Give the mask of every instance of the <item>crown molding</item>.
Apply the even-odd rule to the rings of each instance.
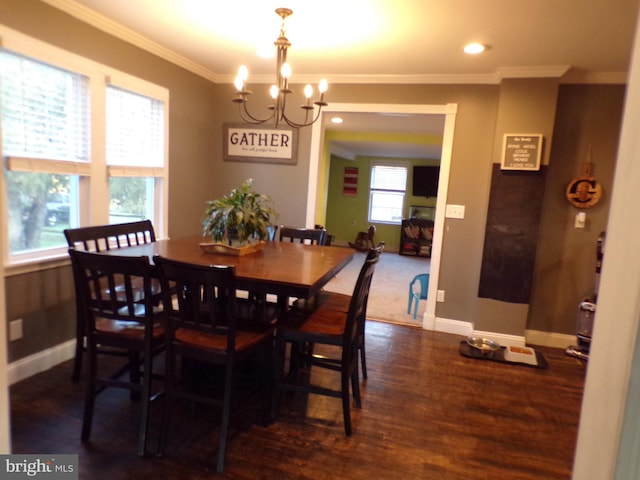
[[[596,72],[586,73],[570,72],[562,78],[560,83],[565,84],[609,84],[616,85],[620,84],[625,85],[628,83],[628,72]]]
[[[627,72],[580,73],[570,72],[570,66],[540,66],[538,67],[498,67],[494,73],[478,74],[431,74],[409,75],[352,75],[344,74],[326,75],[327,80],[333,84],[419,84],[498,85],[503,79],[514,78],[559,78],[561,83],[627,84]],[[233,83],[235,76],[219,74],[134,31],[115,22],[72,0],[42,0],[43,2],[76,18],[102,31],[142,49],[208,80],[214,83]],[[251,83],[260,84],[273,84],[273,75],[254,75]],[[297,75],[295,83],[315,83],[319,76],[305,75]]]
[[[560,78],[566,74],[570,69],[570,65],[562,65],[558,66],[535,66],[513,67],[498,67],[496,70],[496,74],[500,79],[527,78]]]
[[[220,83],[220,75],[185,57],[151,40],[146,37],[111,20],[104,16],[97,13],[90,9],[71,0],[42,0],[43,2],[76,18],[102,31],[122,40],[132,44],[169,62],[181,67],[215,83]]]

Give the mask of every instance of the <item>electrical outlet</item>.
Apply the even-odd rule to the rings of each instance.
[[[17,319],[10,322],[9,327],[9,341],[13,341],[21,339],[23,336],[23,319]]]
[[[445,300],[445,291],[443,290],[437,290],[437,294],[436,299],[437,302],[444,302]]]

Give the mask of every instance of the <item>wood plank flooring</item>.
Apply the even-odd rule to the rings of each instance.
[[[80,443],[84,384],[71,384],[71,361],[11,386],[13,452],[18,453],[78,453],[80,479],[195,479],[210,478],[284,480],[289,479],[383,479],[387,480],[428,479],[498,479],[535,480],[570,479],[586,365],[556,349],[540,348],[550,367],[544,370],[466,358],[458,354],[460,336],[425,331],[416,328],[369,321],[367,325],[367,354],[370,379],[362,386],[363,408],[353,410],[354,435],[350,438],[344,437],[340,399],[298,395],[283,398],[276,421],[267,426],[251,408],[242,409],[234,418],[224,474],[215,474],[218,413],[201,407],[182,406],[172,422],[171,437],[165,457],[154,456],[160,405],[153,406],[149,456],[142,458],[135,455],[137,406],[124,391],[106,391],[98,398],[91,444]]]

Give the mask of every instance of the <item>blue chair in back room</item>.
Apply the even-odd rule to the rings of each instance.
[[[412,304],[415,300],[413,315],[413,318],[416,319],[418,310],[419,300],[427,300],[429,281],[430,274],[417,274],[409,285],[409,293],[407,313],[411,313]]]

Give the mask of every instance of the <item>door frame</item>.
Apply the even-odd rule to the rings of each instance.
[[[457,111],[457,104],[433,105],[387,104],[372,104],[336,103],[324,107],[321,118],[312,125],[306,218],[306,225],[314,225],[315,217],[318,200],[318,192],[324,141],[324,115],[340,113],[375,113],[398,114],[435,115],[444,115],[445,119],[443,134],[442,151],[436,208],[430,270],[430,281],[425,313],[422,322],[422,328],[429,330],[435,330],[436,324],[436,317],[435,312],[443,237],[446,200],[448,196],[448,190],[455,122]]]

